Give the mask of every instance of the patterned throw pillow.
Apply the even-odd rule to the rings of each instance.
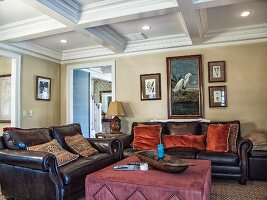
[[[47,143],[42,144],[38,145],[34,145],[34,146],[27,147],[27,150],[38,151],[46,152],[51,153],[55,156],[57,160],[58,166],[62,166],[75,160],[80,156],[78,155],[76,155],[69,152],[63,149],[55,139],[53,139],[53,140]]]
[[[237,143],[236,145],[239,129],[239,125],[236,123],[232,124],[230,124],[230,130],[228,143],[229,149],[229,151],[236,153],[237,151]]]
[[[84,157],[88,157],[94,154],[98,153],[98,151],[94,148],[91,145],[87,140],[87,139],[82,136],[83,135],[78,134],[77,135],[71,136],[67,136],[65,137],[65,141],[68,147],[74,152]]]

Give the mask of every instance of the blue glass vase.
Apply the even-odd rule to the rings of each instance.
[[[157,148],[157,152],[158,158],[164,158],[165,155],[164,150],[164,145],[162,144],[158,144]]]

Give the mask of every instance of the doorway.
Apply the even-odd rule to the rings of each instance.
[[[90,63],[86,64],[72,65],[67,66],[67,77],[66,81],[67,87],[67,106],[66,110],[67,120],[66,118],[67,123],[80,123],[81,125],[83,134],[85,137],[94,138],[97,132],[102,132],[102,123],[103,113],[102,100],[104,104],[104,109],[106,109],[108,101],[115,100],[115,61],[106,61],[104,62]],[[83,84],[77,75],[78,74],[83,77]],[[111,92],[109,95],[104,95],[102,91]],[[82,119],[78,119],[80,115],[87,116]],[[83,96],[84,100],[79,99],[76,97],[80,97]],[[99,87],[98,85],[104,86],[104,89]],[[76,86],[81,85],[80,89]],[[105,99],[105,103],[102,99],[101,98]]]
[[[10,106],[11,105],[10,119],[11,123],[7,125],[9,126],[16,127],[20,127],[20,78],[21,60],[21,56],[17,54],[5,51],[0,49],[0,56],[2,56],[6,58],[11,59],[11,88],[10,92],[11,98]],[[1,129],[4,128],[0,126]],[[4,67],[6,66],[2,66],[0,67]]]

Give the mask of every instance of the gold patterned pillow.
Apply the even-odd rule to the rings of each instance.
[[[229,139],[228,143],[229,145],[229,151],[235,152],[236,154],[237,150],[237,140],[239,129],[239,125],[236,123],[232,124],[230,124],[230,128]]]
[[[53,140],[47,143],[42,144],[38,145],[34,145],[34,146],[27,147],[27,150],[39,151],[51,153],[55,156],[57,160],[58,166],[62,166],[72,161],[73,161],[79,157],[79,155],[76,155],[67,151],[63,149],[55,139],[53,139]]]
[[[91,145],[87,140],[87,139],[82,136],[83,135],[78,134],[77,135],[71,136],[67,136],[65,137],[65,141],[68,147],[76,153],[84,157],[88,157],[94,154],[98,153],[98,151],[94,148]]]

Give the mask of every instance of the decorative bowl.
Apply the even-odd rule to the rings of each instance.
[[[160,159],[157,157],[157,153],[154,151],[151,150],[147,151],[140,151],[136,153],[136,155],[142,162],[146,162],[151,166],[156,169],[167,172],[174,173],[180,173],[185,171],[189,166],[193,166],[194,164],[186,162],[185,162],[177,158],[170,155],[166,155],[166,153],[164,158]]]

